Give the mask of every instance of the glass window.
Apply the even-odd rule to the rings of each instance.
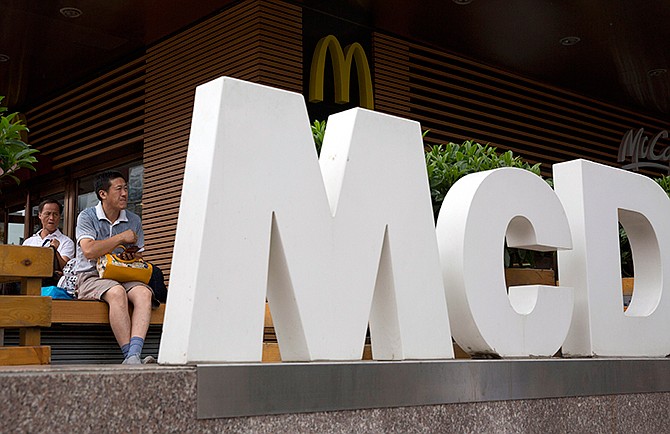
[[[7,244],[20,245],[24,242],[24,222],[25,210],[21,209],[9,213],[8,235],[8,239]]]
[[[144,173],[143,165],[129,166],[128,173],[129,196],[128,201],[128,209],[141,217],[142,215],[142,205],[143,183],[143,171]]]
[[[79,188],[77,204],[77,215],[85,209],[96,205],[98,202],[96,195],[93,191],[93,177],[88,177],[80,180],[79,184]]]

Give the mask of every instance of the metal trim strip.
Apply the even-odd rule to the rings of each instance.
[[[435,361],[304,363],[197,365],[197,415],[199,419],[296,413],[473,402],[660,392],[670,392],[670,359],[530,359],[526,360],[451,360]]]

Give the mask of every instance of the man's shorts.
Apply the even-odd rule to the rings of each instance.
[[[143,286],[149,289],[152,293],[152,306],[155,308],[159,304],[153,294],[153,290],[147,285],[139,281],[123,282],[118,282],[113,280],[100,278],[97,274],[79,274],[77,281],[77,288],[76,292],[78,300],[95,300],[102,301],[102,297],[104,293],[114,286],[119,285],[123,286],[127,292],[133,288],[139,286]]]

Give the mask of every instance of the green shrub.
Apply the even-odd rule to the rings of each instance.
[[[425,154],[427,171],[434,215],[436,220],[443,201],[450,188],[461,178],[472,173],[504,167],[514,167],[524,169],[540,176],[540,163],[531,165],[514,155],[512,151],[507,151],[499,154],[495,147],[478,143],[468,139],[461,144],[451,143],[439,145],[428,146]],[[534,266],[537,261],[552,262],[552,253],[543,253],[505,247],[504,260],[506,266]],[[633,276],[633,264],[630,246],[625,230],[620,226],[620,236],[622,277]],[[326,128],[326,121],[316,121],[312,124],[311,128],[317,152],[320,152]],[[670,198],[670,175],[654,179],[666,192]],[[553,188],[553,180],[549,178],[544,180]]]
[[[320,155],[320,151],[322,146],[326,128],[326,121],[321,121],[315,120],[311,126],[311,129],[315,145],[317,150],[317,154]]]
[[[670,175],[654,179],[655,183],[656,182],[661,186],[669,197],[670,197]]]
[[[510,151],[499,154],[494,146],[480,144],[473,141],[466,141],[461,144],[449,143],[442,145],[434,145],[426,153],[426,163],[434,214],[436,218],[445,196],[452,186],[461,178],[469,174],[504,167],[513,167],[525,169],[540,176],[540,164],[531,165],[523,161],[520,157],[516,156]]]
[[[468,140],[461,144],[451,143],[433,146],[425,153],[427,170],[434,216],[436,220],[444,198],[453,185],[460,179],[468,174],[505,167],[512,167],[524,169],[540,176],[540,164],[531,165],[509,151],[498,153],[495,147]],[[551,263],[551,257],[541,253],[532,251],[505,247],[504,252],[504,262],[507,267],[513,266],[522,267],[534,266],[539,259],[547,257]]]
[[[19,179],[13,174],[21,168],[25,168],[35,171],[33,164],[38,160],[33,156],[39,151],[32,148],[22,140],[22,134],[28,132],[28,129],[24,123],[18,119],[18,113],[13,113],[4,115],[8,110],[6,107],[0,106],[0,179],[7,177],[14,179],[18,185]],[[0,95],[0,104],[4,98]]]

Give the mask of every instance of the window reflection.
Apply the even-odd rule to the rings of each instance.
[[[20,245],[24,242],[24,222],[25,210],[21,209],[9,213],[8,236],[7,240],[7,244]]]
[[[143,165],[129,167],[128,174],[129,195],[128,202],[128,209],[141,217],[142,215],[142,204],[143,182],[143,171],[144,173]]]

